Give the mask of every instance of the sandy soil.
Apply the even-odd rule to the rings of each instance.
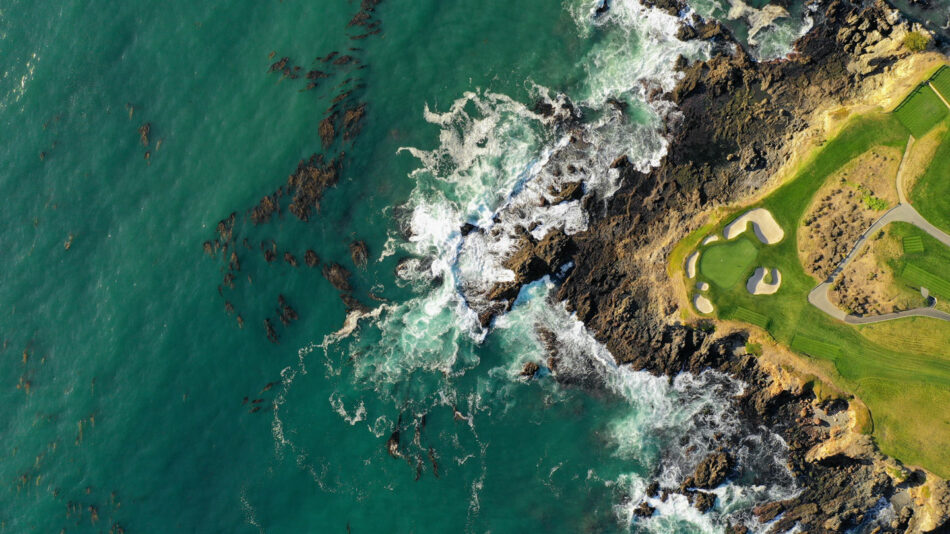
[[[709,314],[713,312],[714,308],[710,300],[706,297],[697,293],[694,297],[693,301],[696,308],[699,312],[705,314]]]
[[[903,253],[901,241],[886,234],[872,239],[859,256],[847,265],[829,292],[829,297],[832,303],[841,309],[860,315],[876,315],[909,309],[925,305],[925,300],[920,293],[895,280],[894,275],[886,260],[898,257]]]
[[[747,288],[748,292],[754,295],[768,295],[776,293],[781,285],[781,272],[776,268],[771,269],[772,279],[771,283],[765,281],[767,269],[763,267],[758,267],[749,279],[747,283]]]
[[[798,237],[798,249],[800,259],[807,273],[820,279],[825,278],[850,251],[859,237],[879,217],[886,212],[871,209],[863,198],[869,193],[886,201],[889,208],[897,205],[896,176],[902,155],[899,149],[876,147],[856,158],[827,180],[817,192],[803,220],[803,226]]]
[[[731,240],[745,231],[751,221],[755,233],[759,240],[765,244],[769,245],[778,243],[784,236],[784,232],[775,220],[771,213],[767,210],[762,208],[756,208],[745,213],[723,228],[723,233],[724,237]]]
[[[712,234],[707,237],[702,241],[701,245],[704,246],[717,241],[720,239],[720,236],[716,234]]]
[[[696,286],[699,291],[707,291],[710,287],[708,283],[704,282],[698,282]]]

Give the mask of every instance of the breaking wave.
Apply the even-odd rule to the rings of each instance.
[[[615,517],[625,525],[634,524],[633,507],[642,500],[649,480],[676,487],[718,440],[733,439],[744,465],[757,465],[767,477],[752,474],[715,490],[721,504],[715,514],[700,514],[680,496],[648,500],[659,512],[641,526],[656,532],[670,531],[671,525],[689,524],[704,531],[717,531],[722,517],[753,524],[743,515],[749,504],[795,491],[782,464],[783,442],[767,431],[741,432],[729,399],[739,393],[743,385],[718,373],[682,374],[672,381],[617,366],[608,351],[553,296],[559,279],[548,277],[524,287],[510,312],[499,316],[490,330],[478,317],[491,303],[486,294],[495,283],[515,279],[504,264],[525,232],[539,240],[555,229],[571,234],[587,229],[589,209],[595,209],[619,189],[621,176],[610,164],[623,155],[641,172],[659,164],[667,149],[663,125],[678,113],[670,103],[649,100],[651,94],[672,89],[678,76],[672,66],[680,54],[696,59],[707,53],[707,44],[676,40],[677,18],[628,0],[612,2],[608,13],[596,15],[597,1],[574,2],[567,7],[581,34],[596,41],[585,61],[588,77],[572,98],[529,83],[530,105],[491,91],[468,91],[443,111],[424,106],[424,119],[441,130],[435,148],[401,147],[420,164],[411,176],[416,185],[407,202],[396,211],[399,228],[391,233],[383,254],[405,256],[398,269],[399,282],[413,288],[414,298],[348,317],[344,329],[301,351],[299,365],[284,370],[283,390],[275,402],[273,430],[278,454],[287,449],[323,485],[325,472],[286,429],[281,410],[294,381],[318,360],[325,374],[350,385],[330,394],[329,405],[349,426],[362,426],[377,439],[397,430],[415,428],[415,436],[400,454],[426,456],[418,434],[427,414],[437,407],[449,407],[463,426],[451,438],[455,465],[478,461],[480,472],[471,482],[469,517],[479,515],[486,472],[486,444],[480,439],[475,417],[510,408],[512,388],[526,387],[520,374],[527,362],[545,362],[551,352],[543,333],[557,337],[558,381],[605,394],[621,406],[610,423],[608,444],[616,456],[641,468],[601,482],[616,491]],[[483,362],[481,347],[489,341],[500,346],[504,361]],[[582,183],[582,195],[564,199],[560,193],[577,181]],[[559,396],[558,385],[546,393]]]

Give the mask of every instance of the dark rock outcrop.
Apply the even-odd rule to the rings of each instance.
[[[760,188],[791,155],[793,136],[807,129],[812,113],[827,103],[847,101],[876,76],[887,71],[905,51],[876,49],[872,46],[893,33],[897,18],[887,4],[836,0],[821,5],[814,28],[796,42],[794,54],[784,60],[756,63],[741,46],[718,46],[710,60],[693,63],[677,62],[683,77],[668,95],[656,95],[676,104],[682,115],[668,130],[669,149],[660,166],[644,174],[629,165],[617,164],[623,184],[602,210],[592,212],[588,230],[571,236],[552,237],[550,256],[531,236],[523,236],[520,247],[505,263],[516,274],[516,281],[497,285],[490,294],[505,310],[525,282],[536,279],[569,259],[575,264],[557,294],[622,364],[666,376],[713,369],[741,379],[748,386],[734,402],[744,421],[776,431],[787,443],[790,470],[802,491],[792,499],[758,506],[753,513],[763,522],[776,520],[769,531],[842,532],[860,526],[880,502],[900,490],[883,469],[883,457],[871,444],[865,450],[814,460],[807,453],[832,435],[812,392],[774,388],[774,379],[752,355],[745,354],[743,336],[718,337],[707,330],[670,322],[676,305],[671,291],[657,280],[667,280],[665,259],[670,247],[691,230],[690,215],[739,199]],[[735,459],[723,452],[704,459],[681,489],[700,510],[713,506],[715,497],[696,488],[710,489],[724,482],[735,467]],[[731,43],[728,31],[719,24],[696,20],[680,35]],[[675,14],[682,7],[674,0],[659,0],[649,4]],[[547,365],[559,380],[560,364],[555,346]],[[912,504],[895,504],[898,517],[916,513]],[[895,531],[913,531],[913,516]],[[745,527],[733,526],[731,532],[743,532]]]

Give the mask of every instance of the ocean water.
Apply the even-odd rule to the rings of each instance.
[[[381,32],[354,41],[365,30],[346,26],[360,5],[346,1],[45,3],[7,0],[0,5],[0,186],[6,203],[0,214],[0,379],[0,429],[0,532],[614,532],[721,532],[727,522],[751,522],[752,505],[797,491],[784,468],[781,440],[765,431],[741,430],[728,400],[744,386],[713,372],[667,380],[622,368],[552,296],[559,279],[546,278],[524,289],[512,310],[486,331],[475,318],[487,286],[512,275],[500,265],[520,224],[541,237],[552,228],[581,231],[588,221],[577,201],[541,208],[539,200],[568,179],[551,172],[551,161],[577,165],[591,194],[607,199],[619,186],[617,175],[598,170],[623,153],[644,170],[657,163],[666,150],[662,123],[677,110],[644,98],[651,87],[672,88],[676,57],[704,58],[707,45],[675,40],[676,18],[617,0],[606,15],[595,16],[596,0],[383,1],[375,10]],[[247,209],[284,183],[302,157],[345,154],[342,176],[307,224],[287,214],[260,228],[247,223]],[[675,487],[704,456],[718,432],[733,439],[748,468],[719,490],[716,510],[701,515],[682,497],[649,500],[658,513],[646,521],[632,516],[651,480]],[[368,107],[355,141],[323,150],[317,127],[344,76],[360,86],[353,96]],[[220,287],[227,263],[204,254],[201,243],[214,238],[217,222],[234,212],[251,249],[236,247],[242,267],[234,288]],[[306,71],[332,50],[352,54],[361,63],[307,91],[305,81],[267,72],[273,61],[286,56]],[[371,311],[348,314],[334,287],[301,260],[307,248],[353,272],[353,292]],[[567,385],[545,374],[531,381],[518,377],[525,362],[547,360],[539,330],[555,332]],[[801,13],[766,31],[762,57],[779,55],[808,22]],[[535,101],[562,103],[569,99],[584,115],[575,130],[534,112]],[[265,262],[256,243],[271,240],[300,259],[300,266]],[[300,320],[284,327],[274,317],[280,294],[299,312]],[[364,239],[371,254],[365,270],[352,265],[348,245]],[[273,345],[263,334],[265,317],[277,324],[281,342]],[[573,153],[566,140],[575,134],[592,144],[584,153]],[[462,237],[459,227],[468,221],[485,229]],[[394,430],[400,431],[395,458],[386,448]],[[148,147],[137,130],[150,123]]]

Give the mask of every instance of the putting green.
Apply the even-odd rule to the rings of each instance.
[[[734,240],[712,245],[702,252],[699,264],[699,271],[720,288],[727,289],[732,287],[747,274],[757,255],[757,248],[747,239],[740,237]]]

